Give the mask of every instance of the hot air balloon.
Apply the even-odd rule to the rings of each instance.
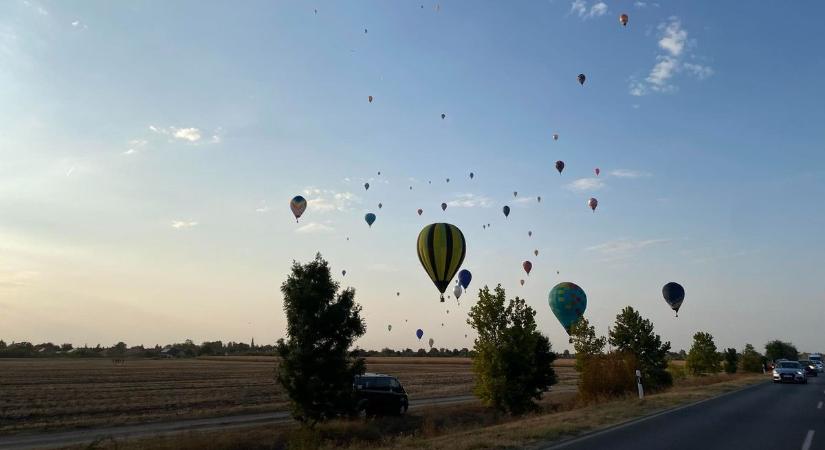
[[[679,284],[675,282],[670,282],[663,286],[662,292],[665,300],[676,313],[676,317],[678,317],[678,313],[685,296],[684,288]]]
[[[555,162],[555,167],[557,171],[561,174],[564,169],[565,165],[566,164],[562,161],[560,160]]]
[[[365,190],[368,190],[370,186],[369,183],[366,183],[364,184]]]
[[[619,20],[622,25],[625,26],[627,25],[629,18],[629,16],[628,15],[623,13],[623,14],[620,15]]]
[[[586,76],[583,74],[579,74],[577,77],[579,83],[582,85],[584,84],[586,80]]]
[[[342,276],[345,276],[347,272],[346,270],[342,270]]]
[[[596,198],[592,198],[592,196],[588,201],[587,203],[588,205],[593,211],[593,213],[598,205],[598,201]]]
[[[430,338],[428,342],[430,348],[432,348],[434,344],[434,342],[433,338]],[[443,324],[442,325],[443,327]]]
[[[482,229],[486,229],[486,225],[481,226],[484,228]]]
[[[470,179],[473,179],[474,178],[474,174],[472,171],[469,175]]]
[[[412,186],[409,186],[409,190],[412,190],[413,189]]]
[[[600,175],[600,167],[599,169],[598,167],[594,169],[594,171],[597,177],[598,176]]]
[[[458,276],[459,284],[466,290],[468,287],[472,279],[472,275],[470,271],[466,269],[462,269],[458,274]]]
[[[417,338],[420,340],[423,336],[424,332],[420,329],[417,329],[416,334]]]
[[[381,174],[380,170],[379,172],[378,170],[377,175],[380,176]]]
[[[553,135],[553,140],[556,141],[559,139],[559,134],[555,133]]]
[[[537,199],[537,200],[540,204],[541,200],[541,196],[538,196]]]
[[[449,183],[450,181],[450,179],[448,178],[446,178],[446,182]]]
[[[392,329],[392,325],[388,325],[388,331],[391,331]]]
[[[460,285],[458,284],[456,284],[454,288],[453,293],[457,300],[458,299],[459,299],[462,293],[462,290]]]
[[[514,197],[517,197],[518,193],[519,192],[515,191],[513,193]]]
[[[420,217],[423,213],[423,209],[420,209],[420,207],[417,211],[417,212]]]
[[[463,262],[466,252],[466,245],[463,233],[458,227],[445,223],[435,223],[424,227],[419,234],[417,242],[417,254],[421,264],[441,294],[441,302],[445,302],[443,294]]]
[[[376,215],[372,213],[367,213],[365,216],[365,220],[368,224],[371,228],[371,225],[375,222],[376,218]]]
[[[528,231],[528,237],[531,237],[532,235],[532,231]]]
[[[442,113],[441,116],[442,119],[445,119],[446,118],[446,114]]]
[[[510,212],[510,207],[506,205],[505,205],[502,210],[506,218],[509,216]]]
[[[529,275],[532,269],[532,263],[529,261],[524,261],[523,264],[523,268],[529,277]]]
[[[368,98],[368,102],[371,103],[372,103],[373,99],[373,96],[369,95]]]
[[[441,208],[444,212],[447,208],[447,204],[446,203],[443,203],[441,204]]]
[[[525,280],[524,279],[520,279],[520,284],[522,287],[525,283]]]
[[[305,211],[307,206],[307,202],[305,198],[297,194],[290,202],[290,208],[295,217],[297,222],[300,217]]]
[[[569,282],[563,282],[558,284],[550,291],[548,299],[550,308],[569,335],[573,324],[583,316],[587,305],[587,298],[585,293],[580,287],[573,283]],[[570,341],[572,344],[572,337]]]
[[[379,203],[378,206],[379,209],[383,208],[382,207],[382,203]]]
[[[534,250],[534,255],[537,256],[538,256],[539,252],[539,250],[537,249]]]
[[[400,292],[397,292],[397,296],[400,296]]]
[[[368,32],[368,31],[365,27],[364,31],[366,35]]]

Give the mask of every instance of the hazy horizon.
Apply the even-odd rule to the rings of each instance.
[[[822,269],[825,179],[824,28],[819,23],[825,4],[814,2],[758,8],[729,3],[623,1],[471,2],[292,2],[201,3],[192,1],[108,3],[17,0],[0,3],[0,340],[144,345],[213,340],[270,343],[285,335],[280,287],[295,260],[306,263],[320,251],[343,287],[353,286],[369,330],[357,345],[368,349],[425,347],[430,336],[438,347],[473,347],[466,314],[479,287],[501,283],[509,297],[526,297],[556,352],[571,348],[566,334],[547,306],[548,291],[561,280],[578,283],[589,295],[586,316],[604,335],[623,306],[634,306],[676,350],[689,348],[695,331],[711,332],[719,348],[753,345],[761,351],[770,339],[790,340],[802,351],[821,350],[825,300]],[[434,222],[450,222],[463,230],[472,282],[459,307],[453,298],[444,302],[418,262],[414,244],[421,227]],[[662,298],[661,287],[670,280],[681,283],[688,294],[677,319]],[[287,204],[298,193],[310,201],[306,212],[297,224]],[[367,211],[378,215],[371,228],[362,220]],[[600,201],[595,213],[585,205],[590,196]],[[524,259],[534,263],[530,277],[521,269]],[[552,166],[557,159],[567,163],[561,176]],[[631,17],[626,28],[616,20],[623,11]],[[575,80],[579,72],[588,75],[583,87]]]

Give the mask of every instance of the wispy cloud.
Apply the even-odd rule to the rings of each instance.
[[[600,244],[588,247],[584,250],[591,252],[595,252],[601,254],[606,262],[607,261],[627,258],[633,256],[643,249],[666,243],[671,242],[671,239],[650,239],[644,240],[622,239],[617,239]]]
[[[605,187],[605,183],[597,178],[580,178],[570,183],[565,186],[568,190],[580,192],[588,192],[598,190]]]
[[[347,211],[355,204],[361,203],[361,198],[350,192],[339,192],[339,191],[310,187],[303,190],[303,192],[307,199],[308,208],[315,212]]]
[[[571,4],[571,8],[569,14],[574,14],[583,19],[587,19],[595,17],[599,17],[608,13],[608,5],[602,1],[595,2],[593,5],[588,8],[588,4],[586,0],[574,0]]]
[[[80,29],[88,29],[88,27],[86,24],[79,20],[76,20],[70,23],[73,28]]]
[[[129,141],[127,150],[122,153],[128,155],[132,155],[137,153],[141,150],[147,145],[148,141],[143,139],[137,139]]]
[[[695,40],[689,40],[688,31],[682,27],[681,21],[676,17],[671,17],[667,22],[663,22],[658,25],[658,38],[657,45],[663,52],[656,56],[656,62],[644,80],[633,77],[630,78],[629,94],[635,96],[642,96],[652,92],[662,93],[675,92],[679,88],[671,81],[678,73],[683,72],[699,80],[703,80],[711,76],[714,72],[712,67],[696,63],[682,62],[685,57],[696,58],[691,49],[695,47]]]
[[[490,198],[470,193],[466,193],[464,194],[460,194],[453,200],[446,202],[448,206],[460,208],[472,208],[479,207],[485,208],[493,206],[493,202]]]
[[[301,226],[295,230],[296,233],[307,234],[327,233],[335,230],[332,227],[321,223],[315,222],[310,222]]]
[[[172,126],[168,127],[161,127],[150,125],[148,128],[151,132],[156,134],[170,137],[170,142],[174,142],[175,140],[187,142],[191,144],[200,144],[207,143],[216,144],[222,141],[221,133],[223,128],[217,128],[208,139],[204,139],[204,133],[200,128],[194,127],[186,127],[180,128]]]
[[[620,178],[637,178],[648,177],[652,175],[648,172],[639,171],[626,169],[617,169],[611,171],[609,175]]]
[[[198,225],[198,221],[191,221],[173,220],[171,223],[172,228],[177,229],[187,229],[192,228]]]

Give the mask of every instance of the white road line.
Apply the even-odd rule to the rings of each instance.
[[[806,437],[802,445],[802,450],[809,450],[811,446],[814,433],[814,430],[809,430],[807,433]]]
[[[822,409],[823,405],[823,401],[819,401],[817,407],[817,409]]]

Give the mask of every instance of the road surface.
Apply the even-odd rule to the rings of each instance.
[[[781,449],[825,450],[825,376],[821,373],[819,377],[810,377],[808,385],[799,385],[763,383],[733,393],[608,429],[565,442],[539,447],[544,449],[585,450],[601,449],[622,450],[690,450]]]
[[[176,433],[184,431],[199,430],[215,430],[246,426],[267,423],[281,423],[290,421],[289,412],[273,412],[271,413],[249,414],[215,418],[194,419],[169,422],[138,424],[85,430],[4,436],[0,436],[0,450],[11,450],[38,449],[71,445],[85,444],[93,441],[98,438],[110,436],[117,439],[142,437]],[[411,399],[410,404],[410,409],[434,405],[445,405],[472,402],[478,400],[473,396],[454,396],[425,399]]]

